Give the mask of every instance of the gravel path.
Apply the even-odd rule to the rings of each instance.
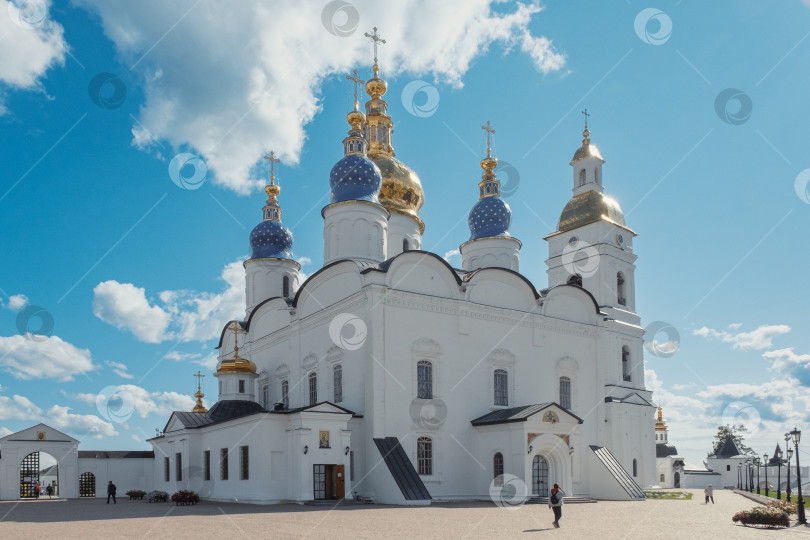
[[[702,490],[693,490],[694,500],[648,500],[640,502],[601,502],[594,504],[572,504],[564,506],[560,530],[552,528],[552,512],[544,505],[527,505],[515,510],[506,510],[489,503],[444,503],[422,508],[406,508],[348,503],[262,506],[227,503],[201,503],[195,506],[177,506],[122,499],[115,505],[106,505],[104,499],[12,501],[0,502],[0,538],[82,538],[152,538],[181,539],[226,538],[378,538],[382,537],[431,538],[526,538],[534,536],[542,538],[689,538],[810,538],[810,527],[792,527],[786,530],[761,530],[732,524],[731,517],[736,511],[753,507],[756,503],[729,491],[715,491],[715,505],[702,503]]]

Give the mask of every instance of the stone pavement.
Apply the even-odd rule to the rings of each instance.
[[[0,502],[0,539],[46,538],[50,539],[137,538],[195,539],[214,538],[365,538],[397,537],[414,538],[611,538],[715,539],[738,538],[810,538],[810,527],[792,527],[786,530],[766,530],[743,527],[732,523],[731,516],[737,511],[753,507],[756,503],[730,491],[715,491],[715,505],[702,503],[702,490],[686,490],[695,493],[693,500],[649,500],[637,502],[599,502],[595,504],[572,504],[564,507],[560,530],[552,527],[552,512],[544,505],[527,505],[515,510],[506,510],[485,502],[441,503],[423,508],[404,508],[374,505],[357,505],[353,503],[261,506],[242,504],[204,502],[194,506],[178,506],[120,499],[117,505],[106,505],[104,499],[13,501]]]

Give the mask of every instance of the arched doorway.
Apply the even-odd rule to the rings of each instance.
[[[80,475],[79,480],[79,497],[95,497],[96,481],[94,474],[89,472],[85,472]]]
[[[543,456],[535,455],[532,464],[532,494],[536,496],[548,496],[549,490],[548,480],[549,476],[549,468],[547,460]]]
[[[36,451],[26,455],[21,462],[20,469],[20,498],[33,498],[36,496],[35,489],[38,484],[40,487],[40,497],[46,493],[46,487],[50,484],[53,488],[53,493],[58,496],[59,483],[58,464],[55,458],[49,454]]]
[[[680,488],[680,474],[679,472],[675,472],[674,475],[674,488]]]

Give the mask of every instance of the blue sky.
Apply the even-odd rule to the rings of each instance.
[[[352,89],[344,74],[352,68],[370,77],[371,46],[361,35],[376,24],[388,42],[378,53],[395,130],[395,154],[419,174],[426,193],[424,247],[461,264],[454,250],[469,237],[465,217],[476,200],[486,119],[495,126],[495,156],[513,166],[512,234],[523,241],[521,271],[539,288],[545,288],[546,241],[571,193],[570,159],[581,141],[583,107],[590,111],[591,138],[605,158],[604,183],[635,231],[637,308],[645,325],[662,320],[679,333],[679,352],[667,358],[646,354],[647,382],[662,403],[674,442],[689,461],[701,462],[719,422],[735,419],[751,426],[750,445],[769,453],[783,432],[808,420],[810,344],[807,322],[810,211],[804,123],[810,113],[806,92],[810,79],[809,2],[562,2],[532,3],[442,2],[431,8],[404,1],[385,11],[372,2],[317,3],[298,9],[268,2],[245,2],[227,12],[207,0],[178,2],[167,8],[158,2],[40,1],[21,13],[0,0],[0,143],[3,149],[0,209],[0,435],[43,421],[85,440],[83,448],[142,448],[174,407],[190,408],[196,369],[203,369],[208,404],[216,396],[211,359],[222,324],[244,309],[241,261],[248,256],[248,232],[261,218],[266,150],[282,155],[279,198],[305,273],[313,273],[322,263],[322,208],[328,197],[328,171],[341,156]],[[169,176],[169,161],[183,151],[200,157],[207,175],[199,189],[180,189]],[[35,332],[42,316],[54,323],[35,339],[20,334],[18,320]],[[105,397],[117,388],[127,403],[109,406]],[[328,29],[323,10],[336,11]],[[94,77],[102,91],[90,96]],[[423,88],[410,99],[404,89]]]

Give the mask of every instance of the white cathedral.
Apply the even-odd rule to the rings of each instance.
[[[196,490],[206,500],[264,503],[362,497],[381,503],[424,505],[431,501],[489,499],[491,490],[513,476],[525,483],[529,496],[545,496],[556,481],[568,495],[605,499],[644,499],[641,487],[656,483],[655,409],[644,383],[643,332],[635,306],[633,237],[617,202],[603,193],[602,158],[587,130],[571,161],[573,195],[562,210],[557,229],[548,233],[548,288],[538,288],[519,272],[521,242],[508,233],[513,214],[502,198],[489,143],[478,198],[469,215],[470,238],[461,244],[462,268],[454,268],[439,255],[421,250],[425,225],[419,215],[425,196],[419,177],[393,154],[392,121],[383,98],[388,88],[375,59],[372,78],[364,84],[370,100],[348,113],[349,133],[343,141],[344,154],[330,172],[331,202],[323,208],[324,266],[300,284],[299,264],[292,258],[293,235],[284,224],[273,172],[261,221],[250,234],[251,256],[246,262],[246,307],[244,319],[226,324],[219,339],[218,401],[206,411],[199,392],[193,412],[173,412],[161,434],[149,440],[154,452],[111,456],[80,455],[61,487],[66,494],[79,493],[79,477],[103,486],[109,477],[122,489]],[[3,462],[9,455],[16,468],[36,430],[40,442],[67,437],[43,425],[0,440]],[[3,488],[3,499],[17,488]]]

